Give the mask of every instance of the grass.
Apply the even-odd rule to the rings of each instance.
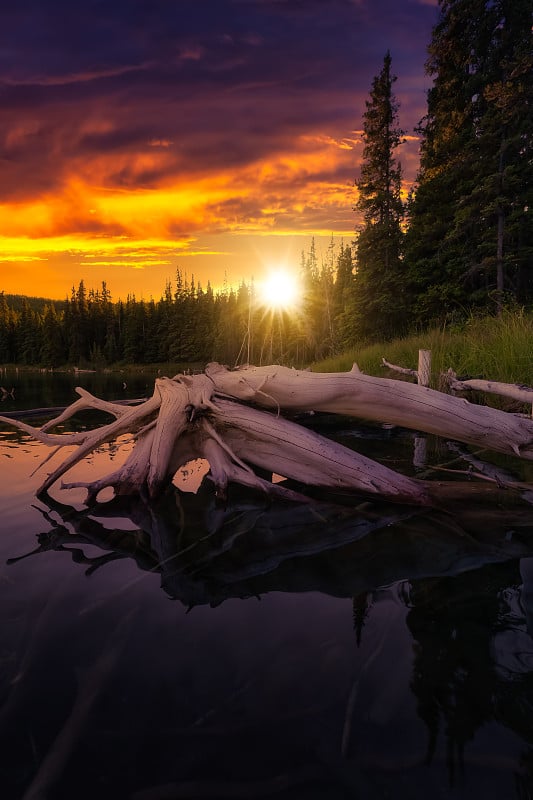
[[[533,315],[520,311],[506,311],[501,317],[471,317],[462,325],[433,330],[385,343],[356,347],[334,357],[311,364],[313,371],[338,372],[350,370],[354,362],[368,375],[400,377],[398,373],[392,373],[381,365],[381,358],[399,366],[416,369],[418,364],[418,350],[423,349],[432,351],[432,387],[439,388],[441,374],[452,368],[460,378],[481,378],[489,380],[520,384],[533,387]],[[204,364],[133,364],[118,363],[105,368],[100,366],[96,369],[114,372],[133,372],[150,374],[173,375],[187,368],[193,371],[202,371]],[[4,370],[18,369],[32,371],[37,368],[10,364],[0,366]],[[66,365],[55,371],[72,371],[72,365]],[[88,368],[95,366],[87,363]]]
[[[460,327],[456,326],[414,335],[387,343],[356,347],[340,355],[311,365],[314,371],[332,372],[349,370],[354,362],[367,374],[386,377],[399,377],[398,373],[392,373],[381,365],[381,358],[399,366],[416,369],[418,364],[418,350],[423,349],[432,351],[432,388],[439,388],[441,374],[452,368],[460,378],[478,378],[533,387],[533,316],[521,311],[509,311],[498,317],[472,317]]]

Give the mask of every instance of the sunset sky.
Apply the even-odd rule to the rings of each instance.
[[[381,69],[385,52],[390,49],[402,124],[409,136],[399,153],[408,184],[416,173],[418,144],[412,129],[424,114],[428,79],[424,74],[425,53],[437,15],[437,0],[84,0],[25,0],[3,5],[0,32],[0,291],[64,298],[82,277],[87,287],[98,288],[105,279],[114,299],[133,293],[138,297],[158,299],[177,269],[219,288],[226,274],[229,284],[261,278],[269,269],[285,265],[295,268],[314,235],[319,254],[325,254],[330,239],[351,241],[356,221],[354,184],[362,154],[361,127],[372,79]]]

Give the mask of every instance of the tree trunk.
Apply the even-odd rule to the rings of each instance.
[[[209,364],[205,372],[213,381],[216,391],[268,408],[279,410],[322,411],[359,417],[363,419],[390,423],[533,460],[533,422],[492,408],[472,404],[466,400],[403,381],[368,376],[360,372],[355,365],[349,373],[317,373],[295,370],[280,366],[250,367],[231,372],[218,364]]]

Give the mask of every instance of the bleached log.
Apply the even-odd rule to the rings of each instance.
[[[399,366],[391,363],[384,358],[381,358],[381,366],[385,367],[393,371],[413,377],[418,378],[418,374],[417,370],[412,369]]]
[[[312,486],[341,490],[353,489],[399,501],[425,504],[429,502],[427,491],[423,483],[404,476],[344,446],[282,418],[228,401],[219,400],[216,405],[216,418],[222,426],[223,438],[240,458],[259,467]]]
[[[161,403],[161,398],[157,381],[153,396],[139,406],[130,407],[116,419],[112,422],[99,428],[78,434],[54,435],[46,433],[42,435],[40,430],[13,420],[0,420],[9,422],[26,431],[39,440],[47,444],[78,444],[78,449],[72,452],[59,467],[48,476],[39,489],[38,493],[46,492],[54,483],[76,464],[104,443],[112,441],[124,434],[135,433],[140,430],[159,408]],[[104,402],[104,410],[108,411],[108,404]],[[76,436],[81,436],[81,441],[76,440]],[[51,441],[41,438],[48,437]]]
[[[532,460],[533,456],[533,421],[520,418],[499,410],[473,404],[464,399],[406,382],[369,376],[355,370],[341,373],[318,373],[294,370],[276,365],[261,367],[246,367],[236,371],[230,371],[218,364],[209,364],[205,372],[213,381],[217,392],[268,408],[274,409],[320,411],[343,414],[370,420],[390,423]]]
[[[341,492],[352,491],[403,503],[426,505],[439,503],[439,487],[398,473],[279,415],[281,409],[327,411],[385,421],[533,458],[533,423],[495,410],[472,405],[466,401],[403,382],[374,378],[356,372],[328,374],[301,372],[277,366],[258,368],[252,367],[233,372],[212,363],[203,375],[156,379],[153,396],[136,406],[125,408],[79,392],[81,398],[39,430],[20,421],[0,417],[0,421],[16,426],[48,446],[78,445],[46,478],[37,493],[46,492],[76,464],[102,444],[127,434],[134,436],[134,447],[124,464],[110,474],[87,482],[63,483],[65,488],[83,486],[88,492],[88,502],[94,502],[101,490],[110,486],[117,495],[137,494],[154,499],[172,480],[177,471],[189,461],[201,457],[207,459],[218,496],[225,497],[228,485],[236,483],[286,498],[302,500],[302,495],[264,480],[256,471],[276,472],[300,484]],[[50,433],[54,426],[87,407],[111,413],[116,419],[95,429],[74,434]],[[270,411],[260,410],[255,405],[265,405]],[[239,401],[255,403],[252,407]]]
[[[510,398],[524,403],[533,404],[533,388],[527,386],[514,384],[509,384],[501,382],[476,379],[458,380],[455,372],[450,369],[446,374],[448,385],[455,391],[477,391],[490,393]]]
[[[65,481],[61,483],[61,488],[67,489],[78,488],[83,488],[87,490],[87,501],[89,505],[96,502],[98,494],[106,488],[112,488],[116,496],[137,494],[142,496],[146,491],[149,466],[155,426],[151,427],[140,433],[136,439],[135,446],[124,463],[118,469],[103,477],[92,481]],[[69,470],[72,466],[62,464],[58,470],[50,475],[38,491],[38,495],[46,492],[60,476]]]
[[[118,411],[94,398],[85,397],[72,405],[78,409],[88,406],[121,414],[113,422],[80,434],[52,434],[14,420],[2,420],[24,430],[48,445],[66,444],[79,446],[60,465],[49,474],[38,491],[41,495],[82,459],[103,443],[126,433],[137,434],[134,448],[122,466],[107,476],[88,482],[64,482],[64,488],[85,487],[88,494],[88,502],[94,502],[102,488],[111,487],[119,495],[141,493],[153,497],[170,483],[177,469],[193,457],[206,457],[210,464],[211,477],[219,494],[224,497],[229,483],[237,483],[286,497],[297,495],[257,477],[253,467],[281,474],[302,484],[338,490],[350,490],[410,503],[426,504],[430,501],[423,483],[397,473],[343,446],[276,415],[213,396],[216,387],[207,375],[157,379],[153,397],[138,406]],[[59,416],[62,421],[72,414],[68,411]],[[55,420],[46,425],[53,428]]]
[[[429,350],[420,349],[418,355],[418,369],[405,368],[391,363],[384,358],[381,361],[381,365],[390,369],[390,370],[416,378],[418,384],[422,386],[429,386],[431,375],[431,351]]]
[[[235,452],[231,451],[225,443],[221,442],[212,430],[207,436],[203,436],[198,450],[209,463],[210,469],[210,477],[215,486],[217,497],[221,500],[226,500],[228,485],[234,483],[254,489],[264,494],[299,502],[305,502],[309,499],[301,494],[265,480],[259,476],[238,457]]]
[[[425,387],[429,386],[431,378],[431,350],[420,349],[419,352],[417,376],[417,380],[418,384]]]
[[[75,387],[76,393],[80,395],[80,399],[69,406],[55,418],[42,426],[40,430],[45,432],[71,418],[76,414],[84,410],[97,410],[109,413],[116,418],[123,416],[129,410],[124,405],[106,401],[97,398],[81,387]]]

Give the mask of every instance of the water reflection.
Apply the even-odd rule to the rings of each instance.
[[[193,496],[170,490],[159,502],[148,505],[136,498],[117,498],[80,511],[47,495],[38,506],[51,527],[37,536],[38,546],[31,552],[9,559],[10,563],[51,550],[71,553],[73,561],[87,565],[87,574],[116,559],[132,558],[140,569],[160,572],[162,590],[188,607],[203,604],[216,606],[229,598],[247,598],[273,591],[296,592],[319,591],[337,597],[357,597],[400,581],[449,576],[533,554],[533,522],[531,508],[482,503],[451,513],[368,501],[355,508],[323,503],[262,503],[255,497],[242,497],[224,508],[218,505],[207,483]],[[84,554],[84,545],[94,545],[105,553],[97,556]],[[120,527],[110,527],[109,520],[120,523]]]
[[[75,387],[80,386],[100,397],[119,400],[144,397],[151,394],[153,390],[155,371],[147,366],[145,371],[134,373],[104,371],[94,372],[54,371],[8,368],[0,371],[0,406],[2,414],[29,409],[52,409],[62,407],[77,399]]]
[[[42,448],[12,430],[2,435],[0,609],[0,782],[3,798],[95,798],[231,798],[260,796],[277,800],[326,800],[444,797],[455,800],[533,798],[533,511],[502,490],[468,494],[468,502],[450,501],[448,513],[374,503],[345,507],[320,502],[300,505],[263,504],[245,493],[234,494],[226,509],[216,505],[207,485],[195,496],[172,491],[151,507],[131,499],[118,499],[86,509],[66,492],[35,501],[29,474],[42,457]],[[121,456],[107,446],[84,470]]]
[[[445,739],[446,760],[450,783],[454,782],[458,773],[464,775],[467,745],[473,742],[478,732],[496,722],[523,738],[526,744],[521,756],[523,769],[516,776],[519,797],[530,797],[533,748],[532,714],[533,710],[533,643],[526,624],[525,590],[517,563],[513,561],[498,570],[477,570],[473,575],[461,576],[452,582],[447,578],[427,580],[411,586],[410,599],[412,606],[405,620],[415,642],[415,655],[411,685],[417,699],[417,712],[427,725],[428,737],[426,760],[429,764],[434,757],[439,736]],[[504,769],[507,757],[502,751],[498,756]]]
[[[49,551],[66,554],[90,576],[116,559],[132,559],[140,570],[160,574],[162,591],[190,608],[204,603],[215,607],[231,598],[261,597],[270,592],[318,592],[352,600],[354,631],[359,648],[365,645],[366,627],[386,608],[404,608],[402,618],[413,640],[409,684],[415,699],[417,713],[426,728],[425,753],[410,765],[411,769],[444,758],[451,788],[470,769],[495,769],[514,774],[517,798],[531,797],[533,756],[533,642],[529,626],[533,617],[533,523],[529,509],[471,507],[454,515],[369,503],[357,509],[317,504],[262,506],[245,498],[222,510],[205,489],[196,496],[183,496],[171,491],[155,506],[121,499],[80,512],[51,498],[40,508],[48,527],[38,535],[35,549],[9,559],[11,566]],[[339,754],[326,749],[320,757],[351,786],[367,786],[369,797],[382,797],[368,777],[375,771],[395,774],[410,762],[395,730],[389,751],[384,745],[380,713],[389,718],[385,706],[370,713],[362,691],[370,667],[364,666],[352,682],[346,706]],[[465,767],[465,751],[479,733],[496,723],[515,735],[522,743],[520,762],[503,748],[496,760],[474,751]],[[369,663],[381,653],[385,640],[377,646],[373,641]],[[317,779],[316,769],[308,767],[303,777]],[[368,717],[362,726],[360,715],[363,709]],[[123,530],[126,518],[132,529]]]

